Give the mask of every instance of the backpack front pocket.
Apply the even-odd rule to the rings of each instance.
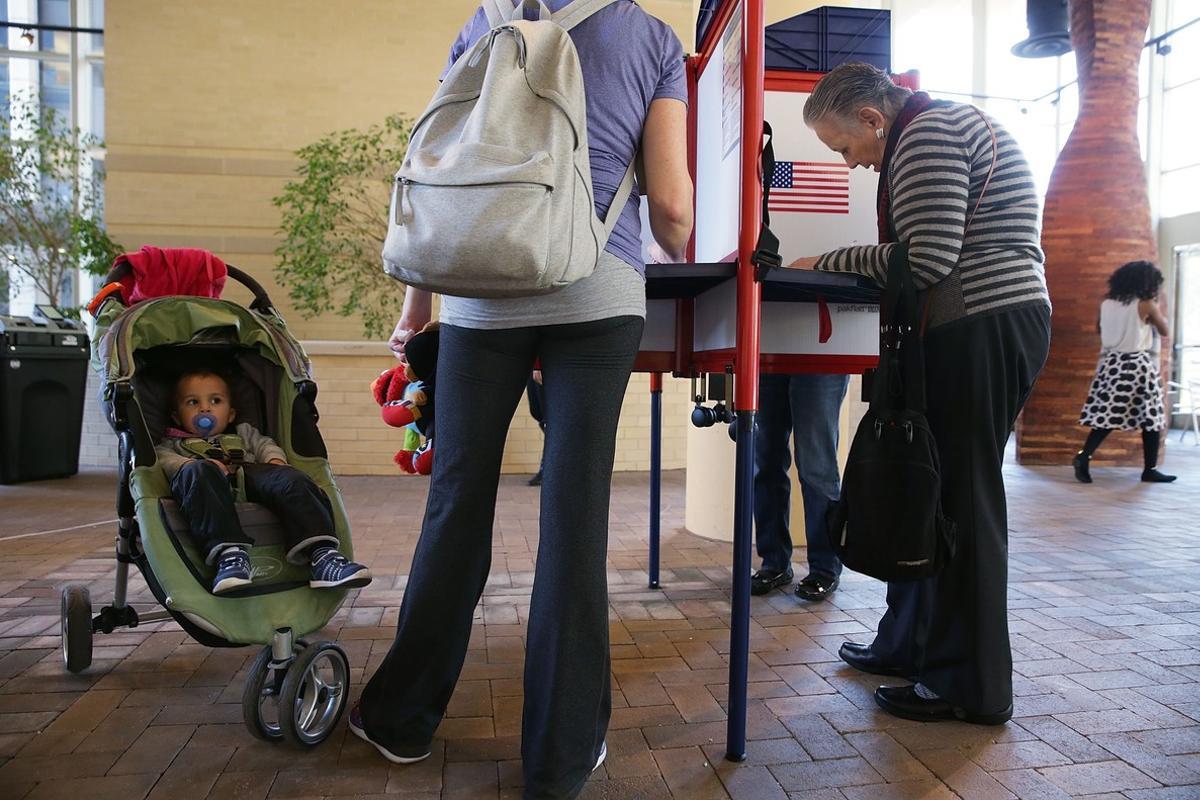
[[[421,160],[418,152],[396,178],[384,255],[390,274],[411,285],[436,284],[443,293],[471,296],[504,296],[535,293],[529,290],[546,282],[550,245],[551,213],[554,191],[554,164],[544,152],[531,157],[503,147],[474,145],[471,149],[452,153],[434,163]],[[413,272],[420,272],[420,282],[406,279]]]

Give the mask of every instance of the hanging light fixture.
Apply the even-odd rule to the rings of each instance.
[[[1069,17],[1067,0],[1027,0],[1026,14],[1029,37],[1011,48],[1012,54],[1025,58],[1038,58],[1062,55],[1071,51],[1072,47],[1068,30]]]

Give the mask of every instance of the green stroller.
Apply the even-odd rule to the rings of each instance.
[[[249,421],[284,448],[290,464],[308,475],[329,496],[341,552],[352,557],[349,525],[317,425],[316,384],[311,380],[309,360],[258,282],[231,266],[227,275],[246,286],[255,296],[248,309],[230,301],[189,296],[167,296],[125,306],[119,293],[102,291],[92,307],[96,322],[91,361],[102,377],[103,405],[119,441],[117,568],[112,603],[94,616],[87,586],[68,585],[62,593],[62,646],[66,669],[77,673],[91,665],[93,635],[172,618],[197,642],[214,647],[261,645],[243,691],[243,718],[250,731],[259,738],[305,746],[320,744],[335,728],[349,696],[349,664],[344,650],[333,642],[308,641],[302,638],[326,626],[344,600],[346,590],[309,588],[307,568],[287,562],[278,518],[254,503],[237,503],[238,518],[254,545],[250,550],[253,582],[242,589],[218,596],[211,594],[212,570],[194,544],[162,470],[156,463],[154,446],[169,422],[167,409],[175,378],[181,370],[215,363],[230,366],[240,421]],[[138,612],[126,601],[129,565],[137,566],[162,609]],[[108,289],[128,273],[127,263],[110,272]]]

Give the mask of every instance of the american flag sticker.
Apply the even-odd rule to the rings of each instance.
[[[849,214],[849,169],[844,163],[824,162],[776,161],[770,181],[769,211],[784,213],[806,213]]]

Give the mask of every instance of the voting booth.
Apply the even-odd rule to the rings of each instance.
[[[634,370],[651,373],[651,470],[649,559],[650,587],[659,587],[659,568],[662,374],[694,379],[699,409],[692,419],[729,423],[736,440],[733,561],[727,759],[744,760],[753,509],[754,428],[760,372],[861,374],[878,362],[878,287],[854,275],[757,266],[752,261],[760,233],[764,182],[769,188],[770,227],[779,239],[782,264],[840,247],[877,242],[875,172],[851,170],[803,124],[801,109],[823,72],[764,68],[764,0],[724,0],[711,7],[697,55],[688,58],[689,108],[689,165],[695,186],[695,228],[685,264],[647,264],[647,324]],[[764,119],[770,122],[775,163],[761,179]],[[644,218],[644,248],[648,263],[651,235]]]

